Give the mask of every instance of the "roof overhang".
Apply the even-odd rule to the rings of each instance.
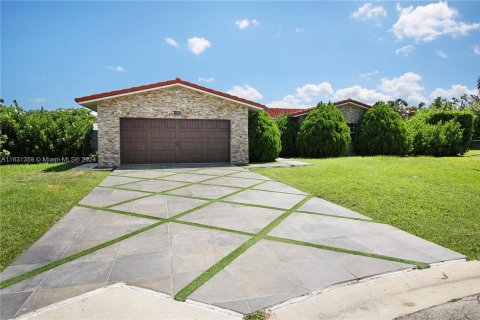
[[[94,111],[97,111],[97,104],[102,101],[129,95],[163,89],[177,86],[182,87],[213,96],[246,106],[249,110],[257,112],[266,109],[266,106],[259,103],[242,98],[222,92],[208,88],[192,83],[177,78],[177,79],[146,85],[103,93],[95,94],[83,97],[75,98],[75,102]]]

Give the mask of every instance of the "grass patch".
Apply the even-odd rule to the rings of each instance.
[[[2,271],[38,239],[79,201],[111,172],[105,171],[67,171],[76,164],[30,164],[28,165],[0,165],[0,238],[1,242],[0,255],[0,271]]]
[[[261,310],[263,311],[259,311],[248,314],[243,317],[243,320],[265,320],[269,318],[271,314],[267,311]]]
[[[314,166],[287,168],[259,168],[254,171],[297,188],[303,191],[338,204],[372,218],[376,221],[386,223],[466,255],[471,259],[480,259],[480,213],[480,150],[468,152],[464,157],[445,157],[441,158],[427,157],[356,157],[325,159],[297,159],[314,164]]]

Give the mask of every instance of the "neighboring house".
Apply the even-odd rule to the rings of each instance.
[[[177,78],[177,79],[131,88],[102,93],[76,98],[75,101],[81,105],[97,112],[98,134],[98,163],[100,167],[113,167],[124,164],[177,163],[229,162],[233,164],[248,164],[248,115],[263,110],[267,111],[271,117],[276,118],[283,112],[301,122],[312,109],[288,109],[270,108],[258,103],[191,83]],[[347,119],[352,131],[365,111],[370,106],[350,99],[335,103]]]
[[[248,164],[248,114],[266,109],[264,105],[178,79],[77,98],[74,100],[81,105],[97,112],[98,122],[98,161],[100,167],[111,167],[131,163],[217,162],[230,162],[234,164]]]
[[[351,134],[353,136],[357,128],[359,122],[363,115],[371,106],[367,104],[351,99],[346,99],[338,102],[334,102],[334,104],[341,112],[346,119],[347,124],[350,128]],[[295,119],[300,123],[304,120],[310,111],[315,108],[300,109],[296,108],[291,109],[287,108],[268,108],[266,111],[272,118],[277,119],[281,114],[285,114],[290,117]]]

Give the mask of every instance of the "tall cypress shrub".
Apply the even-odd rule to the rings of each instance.
[[[249,147],[249,154],[250,162],[262,162],[275,161],[281,150],[281,145],[280,132],[273,119],[270,118],[264,110],[250,115],[248,125]]]
[[[284,157],[291,157],[296,155],[296,149],[295,142],[297,134],[298,128],[298,123],[293,119],[285,114],[283,114],[275,121],[280,131],[281,137],[281,143],[282,147],[280,155]]]
[[[300,126],[297,137],[297,147],[300,155],[307,157],[335,157],[344,155],[346,153],[348,146],[351,141],[350,130],[346,123],[345,119],[339,110],[331,103],[324,103],[320,102],[315,109],[310,112]]]
[[[383,102],[378,102],[364,114],[355,137],[354,145],[357,152],[362,155],[405,155],[409,152],[411,144],[411,139],[403,119],[391,108]]]

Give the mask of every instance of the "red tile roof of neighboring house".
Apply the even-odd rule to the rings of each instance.
[[[310,111],[314,109],[314,107],[308,108],[277,108],[269,107],[266,111],[270,116],[271,117],[275,119],[277,118],[283,113],[287,114],[289,116],[294,116],[292,117],[298,116],[309,113]],[[358,105],[358,106],[366,108],[370,108],[371,106],[362,102],[352,99],[348,98],[350,99],[347,99],[335,102],[333,104],[337,106],[349,103]]]
[[[96,101],[134,93],[138,92],[151,90],[164,87],[175,85],[181,85],[187,87],[210,94],[211,94],[251,106],[262,109],[266,109],[266,106],[256,102],[242,98],[222,92],[205,87],[183,80],[179,78],[174,79],[176,80],[170,80],[151,84],[134,87],[91,95],[77,98],[75,98],[75,102],[82,104],[92,103]]]
[[[275,119],[281,116],[281,114],[283,114],[290,115],[295,113],[300,112],[307,110],[307,109],[302,108],[268,108],[265,110],[270,117]],[[309,111],[311,108],[308,109]]]

